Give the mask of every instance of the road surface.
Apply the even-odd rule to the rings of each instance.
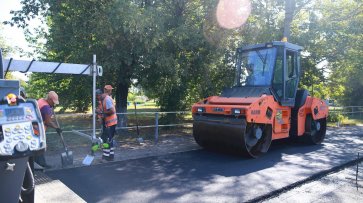
[[[335,128],[328,130],[326,139],[322,145],[309,146],[283,143],[274,143],[267,154],[257,159],[249,159],[203,150],[198,150],[167,155],[130,160],[92,166],[45,172],[52,180],[59,180],[86,202],[212,202],[241,202],[250,201],[279,189],[304,180],[314,175],[349,162],[357,158],[357,153],[363,151],[363,127],[350,127],[348,128]]]

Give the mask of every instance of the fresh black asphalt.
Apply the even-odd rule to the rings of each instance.
[[[229,154],[220,153],[203,150],[198,150],[161,156],[116,162],[99,165],[54,171],[45,173],[52,178],[60,180],[87,202],[224,202],[242,202],[254,199],[312,176],[317,173],[346,163],[356,158],[356,153],[363,150],[363,127],[343,128],[329,130],[326,139],[322,145],[309,146],[282,142],[275,142],[267,154],[257,159],[248,159]]]

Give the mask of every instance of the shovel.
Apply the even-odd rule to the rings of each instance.
[[[65,152],[61,153],[62,168],[63,167],[65,167],[73,165],[73,152],[68,150],[68,149],[65,143],[62,133],[58,133],[61,138],[61,139]],[[54,114],[55,120],[59,128],[59,124],[56,116],[54,112]]]
[[[97,138],[95,139],[91,136],[85,133],[80,132],[73,130],[72,131],[72,132],[88,139],[92,142],[92,145],[90,154],[87,154],[85,158],[83,159],[82,164],[85,165],[91,165],[94,159],[94,152],[98,150],[100,143],[102,143],[102,139],[101,141],[99,137],[97,140]]]

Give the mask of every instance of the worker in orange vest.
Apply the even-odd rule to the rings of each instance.
[[[103,116],[102,111],[102,104],[101,97],[103,93],[101,89],[96,89],[96,99],[97,103],[96,104],[96,108],[97,120],[98,120],[101,125],[102,123]]]
[[[97,114],[102,116],[99,116],[100,120],[101,118],[102,128],[103,129],[101,137],[104,143],[102,148],[103,152],[102,160],[103,159],[108,161],[112,161],[114,158],[114,151],[113,138],[115,134],[117,122],[117,118],[116,111],[113,101],[113,99],[106,93],[101,94],[101,92],[100,91],[96,91],[96,96],[98,101],[98,107],[96,110]]]
[[[59,135],[62,131],[61,128],[58,126],[56,122],[54,122],[52,118],[54,114],[54,107],[59,104],[59,101],[57,93],[53,91],[51,91],[47,94],[46,98],[42,98],[37,101],[39,109],[40,110],[44,125],[44,129],[46,130],[48,126],[49,127],[54,128],[57,132]],[[51,166],[47,164],[45,159],[44,154],[35,157],[35,162],[41,166],[45,168],[50,168]],[[38,130],[37,131],[37,126],[33,126],[34,130],[34,133],[37,134]]]

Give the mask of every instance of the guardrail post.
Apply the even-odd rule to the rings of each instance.
[[[156,112],[155,115],[155,144],[159,143],[158,142],[158,134],[159,136],[158,129],[158,114],[160,113]]]
[[[359,160],[359,151],[358,153],[357,160],[356,173],[356,185],[358,191],[358,174]]]

